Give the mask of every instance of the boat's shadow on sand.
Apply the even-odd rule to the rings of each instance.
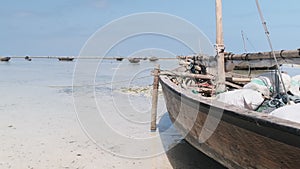
[[[184,140],[182,140],[172,148],[166,152],[166,154],[170,163],[174,169],[226,169],[226,168],[217,162],[207,156],[196,149]],[[167,113],[165,113],[159,122],[158,126],[158,130],[160,133],[163,145],[166,142],[168,145],[168,141],[163,139],[167,138],[161,133],[163,133],[167,123],[170,127],[171,123],[169,117]]]

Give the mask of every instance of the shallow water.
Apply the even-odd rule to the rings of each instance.
[[[151,86],[153,78],[149,74],[158,62],[163,70],[177,67],[177,61],[163,61],[156,62],[142,61],[138,64],[132,64],[125,60],[119,62],[105,59],[102,63],[97,60],[88,60],[84,59],[71,62],[60,62],[55,59],[41,59],[33,58],[31,62],[22,59],[12,58],[10,62],[0,62],[0,91],[1,95],[0,110],[1,121],[0,126],[0,152],[0,168],[79,168],[99,166],[103,168],[152,168],[156,165],[165,168],[205,168],[206,164],[221,168],[219,164],[204,156],[184,142],[180,142],[181,136],[173,129],[167,114],[162,95],[159,95],[158,120],[158,132],[149,132],[151,100]],[[109,138],[107,126],[119,135],[112,140]],[[78,62],[83,63],[83,72],[75,69]],[[86,71],[96,64],[98,68],[89,72],[95,73],[90,75]],[[186,157],[192,152],[192,157],[182,158],[182,152],[186,152]],[[153,162],[152,156],[158,156],[159,162]],[[74,74],[74,69],[77,82],[73,86]],[[202,160],[201,164],[196,162],[200,156]],[[105,120],[98,124],[100,116]],[[139,156],[139,160],[129,158]]]
[[[149,74],[156,64],[160,64],[162,69],[171,69],[177,67],[177,61],[160,60],[159,62],[142,61],[137,64],[130,63],[126,60],[119,62],[112,60],[101,61],[97,60],[83,59],[71,62],[60,62],[55,59],[38,59],[34,58],[31,62],[21,59],[12,58],[10,62],[0,62],[0,91],[1,95],[0,110],[1,122],[0,127],[1,145],[8,145],[0,148],[3,153],[0,156],[0,167],[12,165],[12,168],[22,168],[27,167],[30,159],[34,161],[31,165],[37,168],[58,168],[52,163],[69,164],[68,157],[60,156],[62,162],[58,162],[45,155],[53,150],[60,151],[65,148],[69,152],[59,152],[63,154],[72,154],[74,147],[68,148],[68,143],[72,144],[81,133],[86,133],[85,138],[89,137],[103,149],[116,155],[135,156],[150,156],[154,154],[165,153],[161,151],[169,150],[166,154],[172,168],[223,168],[221,166],[192,148],[184,142],[180,141],[181,137],[172,127],[166,111],[162,95],[159,96],[158,119],[158,133],[149,133],[151,100],[151,88],[153,77]],[[113,130],[136,144],[138,150],[130,151],[124,142],[112,141],[108,139],[103,139],[107,131],[99,129],[102,124],[98,124],[99,114]],[[35,161],[36,156],[26,154],[22,157],[15,157],[16,161],[9,159],[12,153],[20,152],[25,153],[31,152],[39,157],[41,162]],[[284,66],[284,70],[288,71],[291,76],[299,74],[299,69]],[[159,138],[153,141],[156,145],[148,143],[144,147],[142,142],[135,143],[136,140],[146,140],[150,138]],[[58,144],[54,147],[49,145],[49,151],[40,146],[40,142],[48,140],[48,144]],[[79,97],[79,106],[73,103],[74,95]],[[79,61],[82,66],[79,70],[75,67]],[[14,166],[12,164],[21,162],[26,165]],[[78,146],[84,147],[84,141]],[[39,147],[35,152],[32,147]],[[96,67],[96,69],[89,71],[84,71]],[[81,153],[88,156],[89,152]],[[43,158],[49,159],[48,164]],[[16,133],[10,133],[12,128]],[[77,141],[83,139],[82,135]],[[77,168],[72,163],[72,168]],[[81,123],[81,129],[77,117]],[[83,152],[86,150],[77,148]],[[22,145],[27,148],[21,149]],[[129,141],[127,145],[132,145]],[[154,146],[158,150],[153,150]],[[89,159],[93,157],[85,157]],[[73,85],[74,78],[76,79]]]

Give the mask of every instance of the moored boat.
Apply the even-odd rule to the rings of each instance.
[[[149,61],[153,62],[159,60],[157,57],[153,56],[152,55],[149,59]]]
[[[212,158],[229,168],[297,168],[300,164],[300,160],[298,156],[300,153],[300,124],[261,113],[245,109],[237,108],[233,106],[218,102],[206,97],[196,95],[190,91],[182,89],[182,87],[172,82],[168,76],[160,76],[160,83],[162,87],[167,109],[172,122],[177,129],[185,138],[189,143]],[[205,123],[216,124],[215,130]],[[201,140],[204,135],[212,135],[206,140]],[[217,125],[218,120],[220,120]]]
[[[217,57],[217,69],[215,75],[207,74],[206,69],[203,69],[202,65],[192,65],[192,70],[198,73],[192,72],[187,75],[185,69],[177,69],[175,72],[161,73],[159,77],[169,115],[172,122],[176,128],[189,143],[196,148],[228,168],[233,169],[254,168],[258,169],[287,168],[291,169],[300,167],[300,160],[297,155],[300,155],[300,122],[292,121],[277,117],[267,113],[260,112],[248,104],[246,98],[242,97],[242,107],[238,106],[238,103],[231,104],[217,100],[221,93],[227,93],[228,86],[233,86],[238,89],[244,86],[233,83],[228,83],[225,71],[225,63],[223,37],[222,33],[221,4],[221,0],[216,0],[217,28],[217,41],[216,45]],[[278,69],[273,74],[280,77],[276,80],[276,88],[267,88],[270,90],[276,90],[276,97],[279,97],[285,93],[280,93],[279,85],[286,91],[281,73]],[[280,68],[276,59],[276,52],[269,52],[270,56],[266,58],[259,53],[258,60],[270,59],[275,58],[276,69]],[[283,103],[282,99],[278,102],[278,98],[272,98],[270,104],[273,108],[272,99],[278,103],[274,108],[282,107],[281,103],[288,105],[289,99]],[[187,83],[183,83],[184,79],[188,79],[195,82],[190,84],[191,88],[187,87]],[[299,52],[295,51],[295,58],[299,59]],[[212,79],[216,79],[216,83],[207,83]],[[262,98],[262,92],[257,95]],[[283,51],[280,55],[282,58]],[[298,85],[297,90],[300,90]]]
[[[128,61],[131,63],[139,63],[141,59],[139,58],[128,58]]]
[[[58,60],[61,61],[73,61],[75,59],[72,57],[58,57]]]
[[[2,57],[1,56],[0,61],[4,61],[7,62],[12,58],[8,57]]]
[[[121,57],[116,57],[116,59],[115,57],[116,61],[121,61],[125,58]]]
[[[29,56],[25,56],[25,60],[30,61],[32,60]]]

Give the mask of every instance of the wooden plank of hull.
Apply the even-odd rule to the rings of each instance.
[[[201,131],[205,131],[209,129],[203,128],[208,112],[212,105],[209,104],[209,100],[198,101],[194,98],[188,97],[188,94],[182,93],[175,89],[172,83],[163,78],[159,78],[162,85],[168,111],[172,121],[177,129],[183,134],[188,132],[185,139],[195,147],[220,163],[229,168],[257,168],[261,169],[272,168],[298,168],[300,165],[300,131],[299,133],[300,125],[298,124],[270,117],[263,119],[256,115],[252,116],[247,114],[256,113],[254,112],[242,112],[236,113],[240,110],[229,109],[225,108],[220,123],[209,139],[203,143],[200,143],[198,139]]]

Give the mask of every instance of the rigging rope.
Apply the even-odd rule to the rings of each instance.
[[[245,41],[244,34],[243,30],[241,30],[241,34],[243,42],[243,45],[245,53],[247,53],[246,45]]]
[[[265,34],[267,38],[269,46],[271,50],[273,56],[276,63],[277,71],[279,75],[280,80],[282,83],[283,89],[285,94],[287,98],[287,103],[290,104],[290,101],[288,96],[286,87],[283,81],[282,73],[281,73],[279,69],[280,67],[278,62],[274,51],[273,48],[270,37],[270,33],[269,33],[267,25],[262,13],[258,0],[256,0],[256,4],[260,17],[260,18],[262,22],[263,27],[265,31]],[[277,90],[277,94],[279,94],[279,90]],[[278,87],[279,89],[279,85],[278,83]],[[276,77],[275,79],[277,79]]]

